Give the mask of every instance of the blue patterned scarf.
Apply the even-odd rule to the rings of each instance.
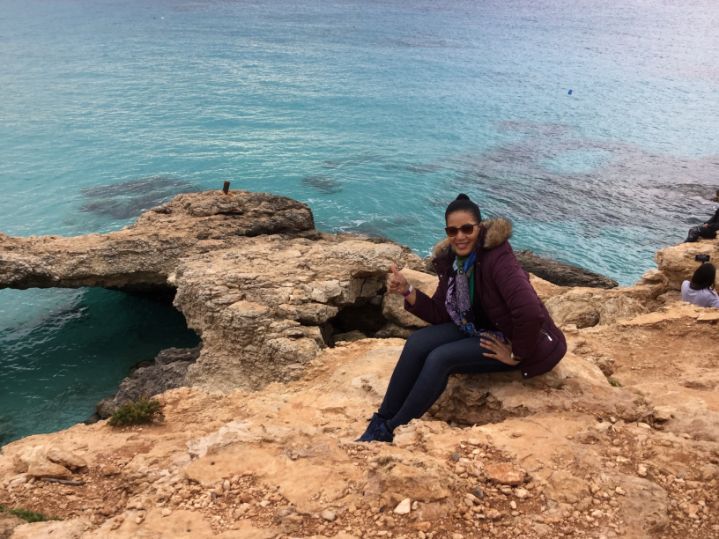
[[[451,319],[460,329],[464,333],[469,336],[479,336],[483,333],[489,333],[495,335],[501,341],[505,341],[503,334],[497,331],[476,328],[472,304],[469,279],[473,277],[473,270],[476,259],[476,253],[472,252],[461,265],[456,257],[453,263],[454,274],[449,277],[448,286],[445,302],[445,306]]]

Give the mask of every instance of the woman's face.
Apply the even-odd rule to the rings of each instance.
[[[480,226],[473,214],[466,211],[456,211],[449,214],[446,221],[447,226],[446,229],[450,244],[454,252],[459,256],[467,256],[473,251],[478,239],[480,230]],[[471,225],[471,232],[468,231],[470,227],[465,225]],[[462,230],[463,225],[465,230]]]

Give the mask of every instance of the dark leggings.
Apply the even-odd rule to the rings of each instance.
[[[497,360],[484,357],[485,349],[480,346],[480,337],[467,337],[452,322],[423,328],[413,333],[407,340],[391,378],[385,397],[379,410],[379,414],[386,418],[388,426],[393,429],[423,415],[439,397],[446,387],[449,375],[453,373],[484,373],[513,370],[517,368],[509,366]]]

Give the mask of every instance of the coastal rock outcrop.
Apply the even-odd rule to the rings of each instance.
[[[109,417],[122,405],[143,398],[147,398],[157,395],[166,391],[187,385],[186,374],[190,365],[196,361],[200,354],[200,347],[186,349],[170,348],[162,351],[156,356],[152,364],[140,366],[133,371],[121,383],[117,392],[111,397],[103,399],[96,407],[97,417],[104,419]]]
[[[398,537],[518,537],[570,536],[644,538],[716,537],[719,505],[719,401],[716,396],[716,322],[698,321],[699,308],[671,302],[659,310],[617,323],[567,331],[570,353],[552,373],[527,381],[511,374],[452,377],[447,392],[426,416],[398,429],[394,444],[354,443],[366,419],[378,405],[404,341],[400,339],[365,339],[322,350],[295,381],[270,384],[254,393],[240,390],[223,395],[189,387],[170,390],[161,395],[164,422],[149,427],[114,429],[102,421],[52,434],[35,436],[6,445],[0,457],[0,497],[12,506],[38,510],[64,518],[53,530],[85,539],[160,536],[190,529],[192,537],[366,537],[379,531]],[[87,467],[66,471],[65,484],[21,473],[15,464],[23,455],[47,455],[52,447],[81,458]],[[20,526],[14,537],[43,529],[40,523]],[[602,359],[611,359],[611,377],[599,367]]]
[[[694,258],[698,255],[708,255],[711,261],[716,265],[719,261],[719,242],[716,240],[709,240],[704,239],[691,243],[684,243],[659,250],[656,254],[656,260],[658,268],[668,279],[670,287],[678,290],[683,280],[691,279],[694,272],[700,263]]]
[[[563,263],[545,257],[541,257],[529,251],[524,250],[516,252],[516,255],[520,263],[526,271],[543,279],[561,286],[601,288],[614,288],[618,286],[617,281],[583,268],[571,264]]]
[[[370,336],[384,328],[384,336],[398,333],[396,324],[388,324],[381,312],[385,275],[391,263],[420,268],[421,260],[398,244],[359,236],[323,234],[315,231],[311,210],[305,205],[287,198],[260,193],[233,191],[183,194],[164,205],[143,214],[135,224],[117,232],[69,238],[51,236],[32,238],[0,237],[0,288],[100,286],[132,290],[158,288],[176,289],[175,304],[184,314],[189,326],[201,336],[203,344],[199,359],[188,368],[186,382],[225,391],[238,387],[258,388],[271,381],[285,381],[298,376],[305,364],[323,348],[334,343],[333,334],[357,331]]]
[[[166,204],[142,214],[135,224],[117,232],[71,237],[49,236],[22,238],[0,234],[0,288],[90,287],[94,286],[125,289],[167,286],[167,276],[174,272],[180,259],[191,253],[212,251],[220,246],[230,246],[236,237],[266,234],[296,233],[315,230],[311,210],[305,205],[288,198],[261,193],[233,192],[228,196],[212,192],[179,195]]]
[[[444,395],[424,417],[398,429],[394,444],[354,442],[381,399],[404,342],[401,338],[363,338],[403,331],[419,322],[402,316],[400,302],[383,297],[385,270],[396,261],[418,287],[431,287],[434,278],[418,272],[424,262],[394,243],[354,236],[321,234],[309,228],[312,215],[297,207],[306,220],[295,229],[257,236],[227,233],[238,215],[206,193],[208,210],[193,209],[192,194],[180,209],[152,211],[166,217],[182,211],[182,224],[168,224],[169,229],[196,230],[187,221],[215,219],[225,232],[213,238],[187,240],[170,264],[155,260],[156,285],[176,287],[175,303],[202,337],[203,349],[184,379],[193,385],[160,393],[163,421],[144,427],[112,428],[104,421],[22,439],[3,446],[0,461],[0,532],[14,539],[49,536],[85,539],[126,539],[138,537],[314,538],[415,537],[424,539],[490,537],[715,538],[719,532],[719,357],[716,353],[719,313],[680,302],[677,291],[677,272],[671,264],[649,272],[633,287],[602,290],[559,286],[532,275],[531,282],[564,329],[570,352],[551,373],[525,381],[516,373],[452,376]],[[20,250],[17,237],[0,239],[0,277],[15,285],[33,283],[81,283],[77,267],[63,260],[61,273],[31,262],[61,257],[54,239],[32,239]],[[3,508],[37,511],[63,520],[19,525]],[[134,286],[138,282],[116,272],[102,276],[105,286]],[[154,257],[144,247],[125,252],[118,245],[110,251],[127,257]],[[701,248],[718,249],[716,241]]]
[[[0,236],[0,288],[103,286],[128,290],[175,289],[174,303],[202,340],[202,350],[196,363],[144,369],[139,375],[158,378],[157,387],[175,387],[188,384],[224,391],[239,387],[256,389],[271,381],[286,381],[298,377],[305,365],[324,347],[334,345],[336,340],[349,340],[368,336],[407,337],[408,331],[425,323],[404,311],[400,298],[384,298],[385,276],[392,262],[402,266],[416,285],[431,293],[435,286],[435,277],[420,272],[425,263],[405,248],[393,242],[354,235],[320,233],[315,230],[311,210],[305,205],[287,198],[260,193],[235,191],[180,194],[168,203],[144,213],[135,224],[117,232],[69,238],[52,236],[24,238]],[[109,413],[118,402],[104,401],[99,408],[101,417]],[[184,376],[179,367],[188,367]]]

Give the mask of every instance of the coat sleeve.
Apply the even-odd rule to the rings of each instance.
[[[533,355],[545,317],[541,302],[531,284],[525,271],[519,264],[508,243],[498,249],[496,258],[490,262],[490,274],[499,293],[509,309],[512,323],[512,352],[520,358],[527,358]]]
[[[405,299],[404,306],[405,310],[417,316],[426,322],[433,324],[439,324],[452,321],[446,309],[445,301],[447,286],[447,279],[440,275],[438,286],[432,297],[431,297],[419,290],[416,290],[416,300],[414,305],[410,305]]]

